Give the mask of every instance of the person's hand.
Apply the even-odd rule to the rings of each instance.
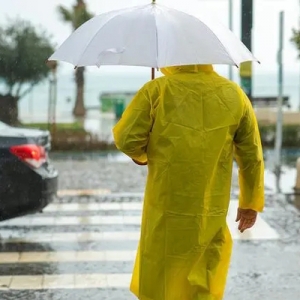
[[[143,166],[147,165],[147,162],[143,163],[140,162],[133,159],[132,160],[133,162],[138,165]]]
[[[257,212],[251,209],[244,209],[238,208],[236,222],[239,222],[238,230],[242,233],[246,230],[251,228],[255,225],[257,218]]]

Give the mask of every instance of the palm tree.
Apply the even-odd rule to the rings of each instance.
[[[58,6],[58,11],[63,21],[67,23],[71,24],[73,30],[75,30],[79,27],[94,16],[88,11],[84,0],[76,0],[76,4],[70,9],[63,6]],[[75,73],[75,80],[77,89],[76,94],[76,100],[75,105],[73,111],[73,115],[77,117],[84,117],[86,112],[84,101],[84,75],[85,67],[77,67]]]
[[[291,39],[292,43],[293,42],[297,49],[298,50],[300,51],[300,30],[296,29],[293,29],[293,35]],[[300,54],[299,55],[300,57]]]

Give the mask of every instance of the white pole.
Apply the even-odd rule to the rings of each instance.
[[[282,107],[283,103],[283,50],[284,28],[284,13],[285,12],[281,11],[279,21],[280,19],[279,40],[278,63],[278,110],[276,130],[275,153],[275,173],[279,179],[280,176],[281,170],[281,159],[282,137],[283,115]],[[277,188],[279,193],[280,190],[279,185]]]
[[[50,72],[49,83],[49,93],[48,98],[49,96],[48,103],[48,128],[50,132],[52,117],[52,106],[53,90],[53,83],[52,72]]]
[[[233,30],[233,0],[227,0],[229,1],[228,5],[229,3],[229,28],[232,32]],[[229,65],[229,79],[232,80],[233,80],[233,72],[232,67],[233,66]]]

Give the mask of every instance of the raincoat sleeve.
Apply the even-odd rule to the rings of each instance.
[[[239,92],[244,104],[244,112],[235,136],[235,158],[238,164],[239,170],[239,182],[240,188],[239,207],[243,209],[252,209],[259,212],[263,211],[264,205],[264,165],[263,154],[259,130],[257,120],[253,109],[251,103],[248,98],[240,88]]]
[[[147,97],[148,94],[144,87],[138,92],[126,109],[123,114],[120,120],[116,125],[113,130],[114,138],[116,146],[119,150],[127,155],[131,158],[138,162],[143,163],[147,163],[147,147],[149,136],[152,126],[153,122],[153,118],[151,110],[151,105],[149,97]]]

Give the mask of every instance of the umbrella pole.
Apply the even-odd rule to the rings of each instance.
[[[152,68],[151,71],[151,80],[154,80],[155,78],[155,68]],[[156,0],[152,0],[152,4],[156,4]]]
[[[154,80],[155,78],[155,68],[152,68],[151,71],[151,80]]]

